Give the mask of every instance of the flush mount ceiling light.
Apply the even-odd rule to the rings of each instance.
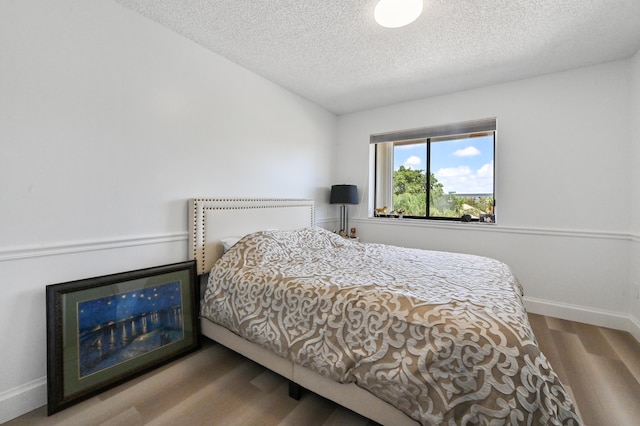
[[[376,6],[374,12],[374,17],[377,23],[382,26],[388,28],[396,28],[408,25],[419,17],[423,9],[423,0],[380,0]]]

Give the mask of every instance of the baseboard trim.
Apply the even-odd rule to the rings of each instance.
[[[629,319],[631,324],[628,330],[640,343],[640,320],[634,316],[630,314]]]
[[[525,306],[529,312],[548,316],[610,328],[626,331],[630,332],[640,343],[640,321],[632,315],[618,312],[585,307],[580,305],[576,305],[525,296],[524,298]]]
[[[47,400],[46,377],[42,377],[33,381],[7,391],[0,393],[0,424],[20,416],[46,404]]]

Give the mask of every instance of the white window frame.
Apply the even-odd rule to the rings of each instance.
[[[496,190],[495,189],[496,175],[497,129],[497,119],[494,117],[477,120],[427,127],[381,133],[370,135],[370,162],[373,171],[370,175],[370,184],[373,189],[370,204],[370,216],[376,216],[375,211],[376,206],[386,206],[389,214],[393,209],[393,173],[394,169],[393,158],[394,143],[407,143],[424,141],[428,145],[433,138],[441,141],[467,135],[471,137],[477,134],[493,132],[494,140],[494,165],[493,186],[494,208],[492,223],[495,223]],[[441,220],[460,221],[462,218],[434,217],[429,217],[429,207],[427,206],[426,216],[418,219],[427,220]],[[429,178],[429,168],[427,168],[427,183]]]

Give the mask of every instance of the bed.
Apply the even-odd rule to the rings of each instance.
[[[201,333],[280,374],[293,383],[336,402],[379,423],[387,425],[424,424],[582,424],[570,397],[537,345],[524,310],[520,285],[505,264],[483,257],[354,242],[315,226],[314,201],[274,199],[200,199],[189,200],[190,258],[197,260],[199,274],[208,275],[201,305]]]

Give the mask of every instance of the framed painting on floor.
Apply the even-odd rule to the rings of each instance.
[[[47,333],[47,376],[48,416],[199,348],[198,305],[199,301],[195,260],[46,286]]]

